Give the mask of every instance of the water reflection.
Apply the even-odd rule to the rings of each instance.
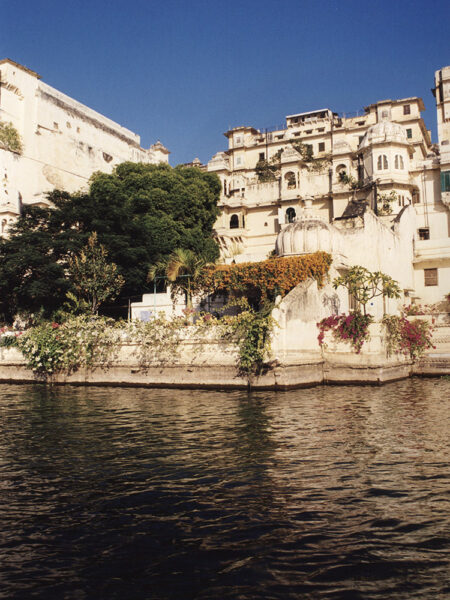
[[[448,410],[450,385],[449,381],[416,379],[377,388],[352,387],[318,388],[283,393],[186,391],[109,388],[47,388],[39,386],[0,386],[0,587],[7,598],[209,599],[270,598],[384,598],[448,598],[449,468]]]

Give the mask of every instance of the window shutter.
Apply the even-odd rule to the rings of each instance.
[[[438,269],[436,268],[433,268],[429,269],[424,269],[424,282],[425,286],[437,286],[438,284]]]

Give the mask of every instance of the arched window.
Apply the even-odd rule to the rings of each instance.
[[[290,171],[285,174],[284,178],[288,189],[292,189],[297,187],[296,180],[296,178],[294,172]]]
[[[394,163],[395,169],[402,170],[404,170],[404,164],[403,157],[400,155],[395,155],[395,158]]]
[[[7,220],[5,219],[3,219],[1,223],[1,233],[4,233],[6,229],[7,224]]]
[[[230,220],[230,229],[239,228],[239,218],[237,214],[232,214]]]
[[[380,170],[384,170],[388,169],[388,163],[387,156],[383,154],[384,155],[379,155],[377,161],[377,169]]]
[[[286,210],[285,218],[286,222],[287,223],[291,223],[295,221],[296,216],[296,212],[294,208],[290,207]]]

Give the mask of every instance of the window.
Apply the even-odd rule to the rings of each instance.
[[[407,139],[412,139],[412,130],[411,128],[407,128],[406,131]]]
[[[286,210],[286,214],[285,217],[286,223],[293,223],[295,219],[296,215],[296,212],[294,208],[290,207]]]
[[[429,228],[419,228],[418,231],[419,239],[422,240],[429,240],[430,238],[430,232]]]
[[[346,175],[347,169],[346,165],[342,164],[339,164],[336,168],[336,174],[338,175],[341,173],[345,173]]]
[[[236,156],[235,162],[236,166],[238,166],[242,164],[242,160],[241,156]]]
[[[236,145],[240,145],[242,142],[242,138],[240,136],[236,136],[234,141]]]
[[[349,310],[352,311],[356,311],[359,309],[357,300],[356,299],[350,292],[348,295],[349,306]]]
[[[377,161],[377,169],[380,170],[384,170],[388,169],[388,163],[387,156],[385,155],[379,155]]]
[[[285,174],[284,178],[288,189],[293,189],[297,187],[296,182],[296,178],[294,172],[290,171]]]
[[[410,106],[411,105],[407,104],[403,106],[403,113],[404,115],[408,115],[412,113],[411,112]]]
[[[450,171],[442,171],[441,174],[441,191],[444,192],[450,192]]]
[[[320,152],[324,152],[325,150],[325,144],[324,142],[320,142],[318,146],[318,151]]]
[[[239,228],[239,218],[237,214],[233,214],[230,219],[230,229]]]
[[[394,163],[395,169],[402,170],[404,169],[404,164],[403,157],[400,155],[395,155],[395,158]]]
[[[438,284],[438,269],[436,268],[432,268],[428,269],[424,269],[424,285],[427,286],[437,286]]]
[[[312,130],[306,130],[305,133],[308,134],[312,134]]]
[[[57,122],[54,122],[53,124],[53,128],[56,130],[60,129],[59,128],[59,126]]]
[[[265,154],[264,152],[260,152],[259,155],[259,159],[257,160],[261,161],[265,160]]]

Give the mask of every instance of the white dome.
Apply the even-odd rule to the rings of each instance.
[[[275,251],[278,256],[296,255],[313,253],[318,251],[333,252],[333,235],[332,226],[313,214],[311,210],[305,209],[297,220],[283,228],[277,236]]]
[[[359,144],[359,149],[365,148],[375,143],[391,142],[395,142],[404,144],[408,144],[408,141],[405,128],[399,124],[388,120],[382,121],[370,127]]]

